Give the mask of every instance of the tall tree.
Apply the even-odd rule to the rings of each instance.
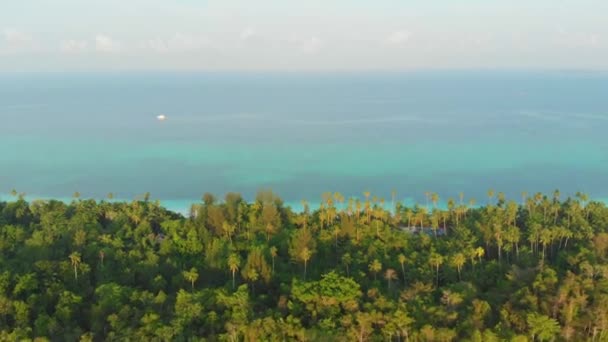
[[[487,193],[488,199],[488,205],[489,207],[492,203],[492,199],[493,199],[495,195],[495,191],[493,189],[489,189]]]
[[[240,257],[235,253],[231,253],[228,259],[228,266],[232,274],[232,284],[233,290],[235,287],[235,275],[238,270],[239,270],[240,264]]]
[[[81,257],[80,253],[76,252],[74,252],[70,254],[69,258],[74,271],[75,280],[78,280],[78,274],[77,270],[81,263]]]
[[[526,320],[529,328],[529,332],[532,339],[532,341],[550,341],[554,340],[555,336],[559,333],[560,329],[559,323],[554,319],[544,315],[536,313],[531,313],[527,315]]]
[[[457,253],[452,256],[450,261],[451,265],[457,268],[458,275],[458,279],[461,280],[461,270],[466,261],[466,256],[465,258],[464,254],[459,252],[460,253]]]
[[[278,250],[276,246],[271,246],[270,249],[270,253],[272,261],[272,271],[274,275],[275,265],[275,258],[276,258],[278,254]]]
[[[391,281],[397,279],[397,276],[395,270],[391,268],[388,268],[385,272],[384,277],[387,281],[388,283],[388,288],[390,292],[391,286]]]
[[[198,272],[196,268],[192,267],[189,271],[183,271],[182,273],[185,279],[190,282],[191,286],[192,291],[194,287],[194,284],[198,278],[199,277]]]
[[[299,256],[300,260],[304,263],[304,279],[306,279],[307,271],[307,265],[312,255],[312,253],[308,247],[304,247],[300,252]]]
[[[443,256],[433,251],[430,255],[429,258],[429,263],[435,268],[436,272],[436,279],[437,287],[439,284],[439,267],[443,264],[444,260]]]
[[[350,276],[350,266],[353,261],[351,255],[348,253],[346,253],[342,255],[342,263],[345,265],[346,269],[347,276]]]
[[[398,261],[401,267],[402,271],[403,279],[405,285],[405,283],[406,277],[404,263],[405,265],[406,259],[406,258],[404,254],[399,254],[398,257]]]
[[[369,270],[374,274],[374,280],[377,280],[377,273],[379,273],[382,269],[382,265],[378,259],[374,259],[368,266]]]

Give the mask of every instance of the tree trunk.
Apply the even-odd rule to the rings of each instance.
[[[438,276],[439,269],[439,265],[437,265],[436,268],[436,276],[437,286],[439,286],[439,274]]]
[[[501,254],[502,246],[500,245],[498,245],[498,254],[499,264],[501,261],[501,256],[502,252]]]
[[[542,260],[546,259],[545,258],[546,244],[543,243],[542,256]]]

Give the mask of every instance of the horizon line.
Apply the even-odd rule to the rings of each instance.
[[[455,72],[541,72],[592,73],[604,73],[608,72],[608,66],[601,68],[557,67],[467,67],[460,68],[456,67],[432,67],[410,68],[361,68],[327,69],[323,68],[313,69],[237,69],[213,69],[195,68],[191,69],[171,68],[152,68],[148,69],[116,68],[74,69],[38,70],[4,70],[0,69],[0,74],[50,74],[71,73],[75,74],[98,73],[196,73],[219,74],[232,74],[236,73],[243,74],[330,74],[385,73],[406,73],[429,72],[446,72],[450,73]]]

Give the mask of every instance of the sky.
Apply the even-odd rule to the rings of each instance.
[[[0,71],[177,70],[201,70],[205,71],[244,70],[250,71],[271,70],[400,70],[423,69],[608,69],[608,0],[298,0],[1,0],[0,5]]]

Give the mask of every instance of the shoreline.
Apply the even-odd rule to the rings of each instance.
[[[150,198],[150,202],[154,202],[158,200],[161,206],[170,211],[186,216],[188,216],[192,205],[202,203],[201,199],[164,199]],[[39,195],[30,195],[26,194],[24,198],[27,202],[39,200],[44,201],[56,200],[68,204],[77,199],[70,197],[58,197]],[[105,201],[105,202],[126,203],[136,200],[142,196],[136,196],[136,198],[129,199],[123,198],[112,198],[114,199],[103,198],[80,197],[79,200],[94,200],[98,203]],[[427,203],[417,201],[410,197],[401,199],[397,198],[395,202],[407,207],[413,207],[417,205],[421,207],[426,207]],[[294,213],[300,213],[304,210],[301,201],[283,201],[283,207],[289,207]],[[14,196],[8,193],[0,193],[0,202],[11,202],[18,198],[18,196]],[[307,201],[310,212],[315,211],[319,209],[321,201]],[[599,202],[608,205],[608,197],[598,197],[596,198],[590,197],[588,202]],[[447,200],[440,200],[437,205],[437,209],[447,210]],[[335,203],[334,206],[338,209],[346,209],[348,205],[346,200],[344,203]],[[487,205],[487,198],[486,201],[479,201],[472,207],[482,207]],[[392,211],[391,204],[391,200],[385,201],[384,209]],[[569,194],[563,196],[563,200],[569,197],[575,197]],[[521,199],[515,200],[518,205],[522,205]],[[247,203],[251,204],[254,200],[244,199]],[[428,207],[432,209],[433,205],[429,202]],[[358,199],[363,203],[364,199],[359,197]],[[355,195],[351,198],[357,198]],[[222,200],[217,202],[224,202]]]

